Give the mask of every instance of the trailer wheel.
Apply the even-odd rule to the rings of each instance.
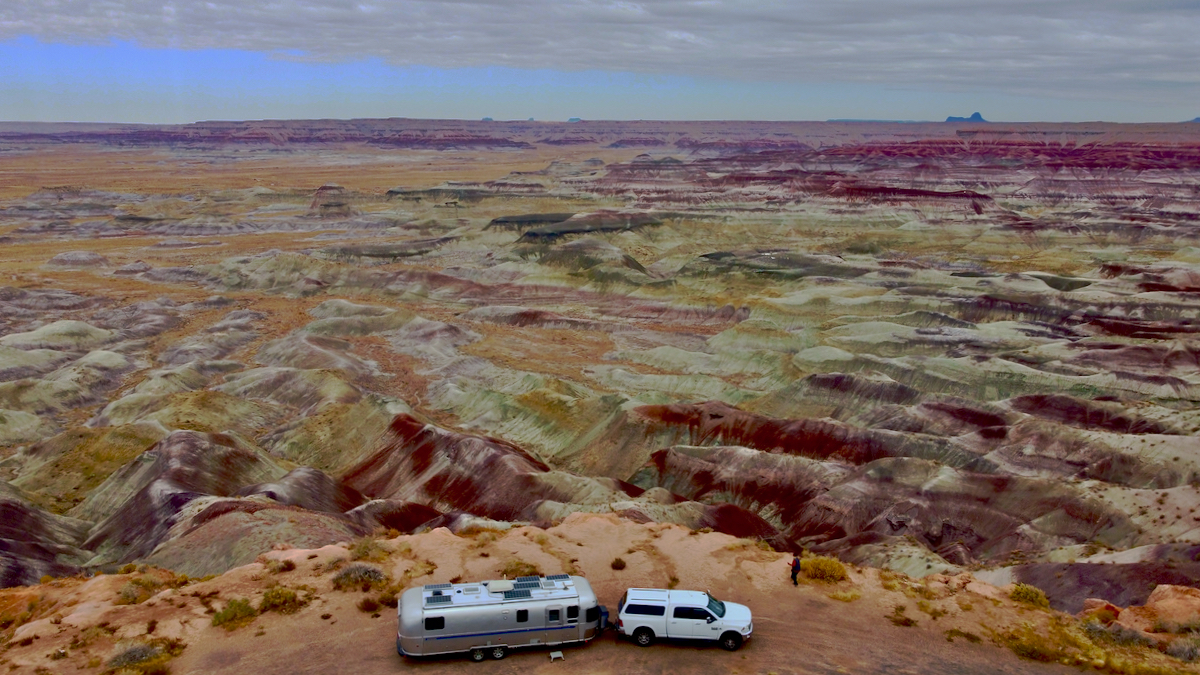
[[[501,646],[498,646],[491,648],[490,652],[493,659],[498,660],[503,659],[506,655],[507,651],[505,647]]]
[[[634,641],[640,646],[647,647],[652,645],[655,637],[653,631],[647,628],[640,628],[633,634]]]
[[[470,657],[473,661],[478,662],[485,660],[486,654],[484,650],[479,648],[471,650]]]
[[[742,638],[739,634],[732,632],[727,632],[720,638],[720,644],[722,648],[728,651],[735,651],[740,648],[743,642]]]

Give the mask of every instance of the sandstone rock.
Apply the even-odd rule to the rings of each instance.
[[[1154,629],[1159,617],[1157,613],[1154,609],[1143,606],[1132,606],[1120,612],[1118,619],[1113,624],[1129,629],[1145,633],[1150,633]]]
[[[1119,617],[1122,611],[1120,608],[1103,599],[1089,598],[1084,601],[1083,610],[1076,615],[1083,619],[1096,618],[1107,625]]]
[[[1190,587],[1166,584],[1160,584],[1154,590],[1146,601],[1145,608],[1153,612],[1157,619],[1165,624],[1184,625],[1197,623],[1200,619],[1200,589]]]

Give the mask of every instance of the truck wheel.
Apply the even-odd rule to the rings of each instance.
[[[505,647],[501,646],[498,646],[491,648],[490,653],[494,660],[499,660],[505,657],[507,652]]]
[[[639,646],[646,647],[651,646],[654,641],[654,634],[649,628],[639,628],[633,635],[634,640]]]
[[[732,632],[727,632],[720,638],[720,644],[722,648],[728,651],[735,651],[740,648],[743,642],[742,638],[739,634]]]
[[[471,659],[476,662],[482,662],[486,657],[486,652],[482,649],[476,648],[471,651],[470,656]]]

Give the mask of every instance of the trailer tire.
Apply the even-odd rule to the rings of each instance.
[[[635,643],[640,646],[645,647],[651,646],[654,642],[655,637],[653,631],[648,628],[643,627],[636,630],[633,636]]]
[[[491,647],[490,654],[494,660],[498,660],[502,659],[506,656],[507,652],[506,648],[502,646]]]
[[[728,651],[735,651],[742,646],[743,640],[739,634],[731,631],[722,635],[720,639],[720,644],[722,648]]]
[[[486,654],[484,650],[480,648],[476,648],[471,651],[470,656],[471,660],[478,662],[485,660]]]

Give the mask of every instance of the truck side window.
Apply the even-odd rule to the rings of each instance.
[[[631,614],[653,616],[664,616],[666,608],[660,605],[652,605],[636,604],[630,603],[626,610],[626,614]]]
[[[526,609],[519,609],[516,613],[516,622],[521,623],[528,622],[529,618],[529,611]]]
[[[424,623],[424,628],[428,631],[445,629],[445,617],[426,617]]]
[[[558,622],[560,619],[560,610],[556,609],[551,609],[553,610],[548,610],[547,618],[548,622]]]
[[[579,606],[567,606],[567,620],[573,620],[571,619],[577,620],[579,617]]]
[[[691,612],[691,608],[685,607],[674,607],[673,610],[673,618],[678,619],[689,619],[693,618]]]

